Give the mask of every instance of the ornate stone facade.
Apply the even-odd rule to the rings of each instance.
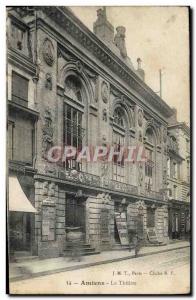
[[[113,248],[115,244],[121,244],[115,213],[122,213],[131,233],[138,228],[140,236],[147,242],[147,231],[149,227],[149,213],[148,208],[154,206],[151,216],[154,222],[153,227],[157,232],[158,238],[163,241],[167,241],[167,198],[163,193],[166,183],[167,147],[167,119],[173,112],[169,106],[150,89],[127,62],[128,58],[125,45],[125,28],[117,26],[117,33],[114,39],[113,28],[108,24],[106,14],[103,9],[98,12],[98,18],[94,25],[97,31],[93,34],[67,9],[62,7],[38,7],[37,12],[37,48],[34,54],[34,60],[26,59],[24,66],[32,80],[31,92],[32,100],[31,106],[39,115],[36,122],[36,130],[35,139],[36,149],[32,165],[34,185],[34,203],[37,210],[33,223],[33,254],[41,256],[55,256],[62,255],[66,249],[67,237],[66,227],[80,227],[84,235],[84,243],[88,243],[98,251]],[[78,164],[77,161],[63,161],[52,163],[47,160],[47,152],[54,146],[66,145],[89,146],[142,146],[148,154],[149,164],[145,165],[134,160],[132,164],[121,165],[100,160],[94,162]],[[107,45],[97,38],[96,33],[106,29],[102,26],[107,26],[107,33],[103,38],[110,37]],[[18,61],[18,73],[22,67],[22,58],[18,58],[19,54],[12,53],[10,48],[9,64],[12,65],[14,54]],[[34,27],[33,22],[30,18],[27,26],[33,33]],[[110,43],[120,51],[116,52],[109,48]],[[36,71],[39,64],[39,77]],[[52,21],[56,26],[50,27]],[[37,80],[32,82],[36,75]]]

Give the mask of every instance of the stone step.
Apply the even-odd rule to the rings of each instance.
[[[35,260],[39,260],[39,257],[37,256],[19,256],[17,257],[18,256],[14,257],[15,262],[25,262]]]
[[[21,257],[32,256],[30,251],[14,251],[14,256],[17,257]]]
[[[82,252],[88,252],[95,251],[95,248],[80,248]],[[67,248],[63,251],[68,252],[70,252],[72,248],[70,246],[69,248],[65,247]]]
[[[81,243],[80,248],[84,249],[88,249],[92,248],[90,244],[82,244]],[[73,247],[72,246],[72,244],[68,243],[66,245],[66,249],[69,248]]]
[[[88,252],[86,251],[82,251],[80,252],[80,256],[84,256],[95,255],[101,253],[98,251],[93,250],[89,251]],[[70,251],[68,251],[64,250],[63,256],[68,257],[70,256]]]
[[[98,254],[101,252],[96,251],[91,245],[87,243],[84,243],[79,246],[80,248],[80,255],[82,256],[91,255]],[[64,250],[64,256],[70,256],[71,251],[72,247],[72,244],[71,243],[67,243],[66,248]]]

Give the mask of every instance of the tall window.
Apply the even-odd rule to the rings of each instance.
[[[148,228],[156,226],[155,225],[155,209],[151,208],[147,208],[147,226]]]
[[[117,154],[113,156],[113,179],[117,181],[124,182],[125,176],[124,159],[122,156],[122,159],[118,160],[119,159],[119,155]],[[124,136],[121,135],[115,132],[113,132],[113,145],[116,152],[120,152],[121,148],[124,146]]]
[[[152,189],[153,181],[154,163],[155,159],[154,154],[155,141],[154,134],[151,128],[148,128],[146,132],[146,145],[145,152],[146,156],[145,167],[145,184],[146,190],[150,190],[149,191]]]
[[[144,150],[146,151],[146,160],[147,158],[145,165],[145,175],[152,178],[153,169],[154,165],[153,158],[153,151],[148,149]]]
[[[64,140],[65,146],[72,146],[76,148],[79,152],[82,148],[82,142],[84,134],[84,130],[82,127],[82,112],[66,104],[65,103],[64,110]],[[76,158],[71,158],[73,159],[68,159],[66,162],[66,168],[80,170],[82,170],[82,163],[80,162],[81,163],[76,162]]]
[[[28,105],[28,80],[22,76],[14,72],[12,72],[12,101],[13,101],[23,106],[27,107]]]
[[[125,144],[125,125],[124,112],[122,108],[121,107],[117,107],[114,112],[113,116],[114,120],[113,140],[113,145],[116,152],[120,152],[124,146]],[[113,156],[113,179],[120,182],[124,182],[125,180],[125,174],[124,157],[120,158],[118,154],[117,154]],[[116,125],[116,129],[115,131],[115,127]]]
[[[84,127],[82,127],[83,119],[83,112],[79,109],[82,102],[82,85],[80,79],[73,75],[67,77],[65,84],[65,92],[68,100],[72,103],[74,103],[74,106],[68,104],[64,104],[64,142],[65,146],[74,146],[79,152],[82,148],[82,144],[85,133]],[[81,172],[82,168],[82,162],[77,162],[75,158],[71,158],[66,161],[66,168],[71,169],[75,169]]]
[[[34,141],[35,138],[34,125],[29,122],[24,122],[24,119],[17,122],[9,121],[8,122],[8,156],[10,160],[12,160],[26,163],[31,165],[32,164],[35,150],[34,147],[35,146]],[[26,147],[21,147],[24,143]]]

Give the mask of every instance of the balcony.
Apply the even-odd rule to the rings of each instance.
[[[110,180],[109,183],[109,188],[115,191],[125,192],[125,193],[137,195],[138,194],[138,190],[137,186],[134,186],[130,184],[128,184],[121,182],[113,180]]]
[[[147,191],[149,190],[145,190],[145,191],[144,195],[149,198],[151,198],[159,200],[164,200],[164,196],[163,193],[154,191],[152,190]]]
[[[60,179],[66,180],[80,184],[82,184],[94,187],[100,187],[101,185],[101,179],[99,176],[91,174],[84,172],[80,172],[74,169],[67,169],[69,170],[59,171],[58,175]]]
[[[99,176],[83,172],[80,171],[80,172],[73,169],[71,171],[70,169],[68,170],[59,171],[58,174],[59,179],[60,179],[91,187],[101,188],[110,189],[108,190],[129,194],[135,196],[139,195],[138,192],[138,187],[133,185],[113,180],[108,179],[106,180]],[[163,194],[158,192],[152,191],[146,191],[144,195],[140,194],[143,196],[159,200],[163,200]]]

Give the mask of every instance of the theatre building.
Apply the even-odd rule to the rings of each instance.
[[[137,60],[138,66],[136,70],[126,52],[126,30],[120,23],[116,30],[108,20],[104,9],[98,9],[92,32],[67,8],[59,7],[9,7],[7,11],[7,57],[8,147],[9,159],[8,202],[9,238],[12,251],[24,251],[40,257],[55,257],[66,253],[67,241],[73,230],[79,230],[83,235],[83,242],[90,254],[106,250],[118,249],[127,246],[132,234],[137,233],[145,243],[168,243],[167,146],[167,130],[168,120],[174,112],[145,82],[145,75],[141,65],[141,59]],[[50,161],[47,153],[53,147],[62,147],[66,145],[82,149],[86,146],[97,147],[95,146],[115,147],[119,152],[123,147],[140,146],[145,150],[145,162],[135,159],[132,163],[117,159],[115,154],[111,162],[104,160],[78,162],[75,157],[68,160]]]

